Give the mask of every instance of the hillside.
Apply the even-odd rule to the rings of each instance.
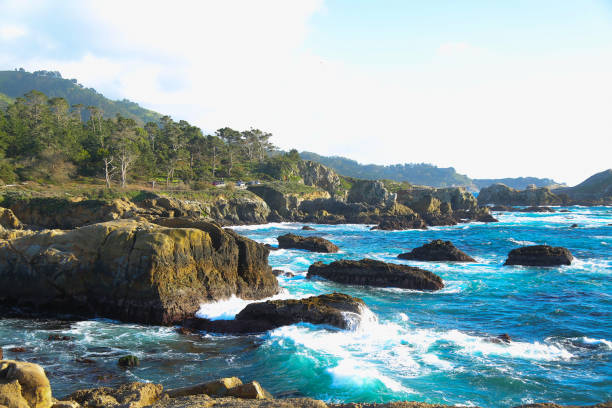
[[[9,96],[4,94],[0,92],[0,110],[2,110],[4,109],[13,102],[13,98],[9,97]]]
[[[42,71],[30,72],[21,70],[17,71],[0,71],[0,92],[11,98],[18,98],[32,90],[36,90],[46,94],[49,98],[61,97],[67,100],[70,105],[81,104],[85,107],[94,106],[102,110],[104,117],[111,118],[119,114],[124,117],[134,119],[140,124],[159,121],[162,115],[158,113],[144,108],[126,99],[122,100],[110,100],[92,88],[86,88],[74,79],[64,79],[59,72]],[[88,112],[83,109],[83,119],[88,120]],[[0,108],[3,101],[2,95],[0,96]]]
[[[552,190],[557,195],[565,194],[574,200],[597,200],[612,201],[612,169],[608,169],[606,170],[595,174],[576,186],[572,187],[559,188]],[[607,198],[610,200],[605,200]]]
[[[503,184],[509,187],[519,190],[525,190],[529,185],[534,185],[537,187],[556,187],[562,185],[554,180],[547,178],[525,177],[518,177],[516,178],[485,179],[474,179],[472,180],[478,189],[481,189],[496,184]]]
[[[471,189],[476,189],[469,177],[457,173],[454,168],[440,168],[430,164],[421,163],[417,164],[399,164],[386,166],[382,165],[369,164],[365,165],[353,160],[347,158],[336,156],[329,157],[310,152],[301,152],[300,155],[303,159],[315,161],[331,168],[340,174],[344,176],[373,180],[378,179],[386,179],[420,185],[425,185],[435,187],[465,186]]]

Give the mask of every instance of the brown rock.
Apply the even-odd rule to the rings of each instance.
[[[0,381],[7,383],[11,383],[18,382],[23,399],[27,401],[28,405],[32,408],[49,408],[52,404],[52,398],[51,387],[43,368],[36,364],[25,362],[9,360],[2,360],[0,363]],[[13,392],[15,390],[13,385]]]
[[[102,387],[77,391],[63,399],[74,401],[84,407],[99,408],[103,407],[132,408],[139,408],[151,405],[160,399],[163,389],[162,385],[147,383],[134,382],[122,385],[115,389],[107,387]]]
[[[277,239],[279,243],[279,248],[289,248],[302,249],[315,252],[331,253],[335,253],[339,251],[339,249],[336,245],[329,241],[320,237],[304,237],[289,233],[278,237]]]
[[[228,395],[234,397],[244,399],[253,399],[257,400],[266,399],[272,399],[272,395],[265,391],[257,381],[254,381],[249,383],[237,386],[229,389]]]
[[[402,265],[395,264],[369,259],[363,259],[359,261],[351,260],[341,260],[326,264],[318,261],[309,267],[307,278],[316,275],[339,283],[374,286],[381,287],[395,287],[408,289],[427,290],[438,290],[443,288],[444,284],[441,278],[431,272],[418,268]]]
[[[193,386],[183,387],[166,391],[164,394],[169,396],[170,398],[174,398],[194,395],[205,394],[214,397],[222,397],[228,395],[229,390],[243,385],[242,381],[236,377],[230,377],[226,378],[222,378],[217,380],[194,385]]]

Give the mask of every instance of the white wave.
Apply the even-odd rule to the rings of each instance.
[[[443,370],[444,370],[448,371],[453,369],[454,365],[451,363],[445,360],[440,359],[439,357],[432,353],[427,353],[421,356],[423,362],[429,365],[432,365]]]
[[[340,361],[336,366],[328,368],[327,371],[333,378],[333,385],[337,387],[356,386],[362,388],[367,386],[378,380],[389,389],[394,392],[415,393],[415,391],[405,387],[398,381],[384,375],[377,369],[369,364],[365,364],[357,360],[348,358]]]
[[[534,242],[530,241],[522,241],[516,240],[513,238],[509,238],[508,241],[515,243],[515,244],[524,246],[531,245],[538,245]]]
[[[207,303],[201,304],[199,310],[195,313],[196,317],[212,320],[229,320],[234,319],[236,315],[245,308],[248,304],[262,302],[270,300],[275,300],[297,298],[282,287],[280,293],[271,297],[258,300],[248,300],[239,298],[233,295],[228,299]]]
[[[610,349],[612,349],[612,341],[611,341],[604,339],[594,339],[585,336],[581,338],[581,341],[586,344],[601,344],[605,346]]]

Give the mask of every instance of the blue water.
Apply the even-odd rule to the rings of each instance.
[[[283,292],[277,297],[297,297],[339,291],[363,298],[373,315],[352,332],[306,324],[283,327],[259,336],[179,335],[171,328],[135,326],[106,320],[71,322],[5,319],[0,322],[0,346],[4,347],[6,358],[19,357],[45,365],[57,396],[94,384],[110,385],[130,380],[151,380],[172,387],[235,374],[245,380],[257,380],[276,396],[305,396],[332,401],[373,401],[409,400],[500,407],[542,401],[570,404],[588,404],[612,399],[612,225],[612,208],[567,207],[571,213],[496,213],[501,222],[493,224],[477,223],[410,231],[370,231],[366,225],[313,225],[318,231],[298,231],[303,224],[269,224],[260,226],[236,227],[236,231],[260,242],[276,244],[276,237],[287,232],[323,236],[342,248],[339,254],[316,254],[293,249],[270,252],[271,266],[295,273],[295,277],[279,277]],[[419,266],[441,275],[447,287],[437,292],[349,286],[304,278],[309,265],[318,260],[326,262],[341,258],[360,259],[365,257]],[[576,258],[571,266],[544,268],[502,266],[508,252],[520,245],[543,244],[568,247]],[[396,255],[434,239],[448,240],[479,261],[473,264],[429,263],[396,260]],[[211,318],[231,318],[247,303],[237,299],[202,306],[199,314]],[[125,371],[116,366],[117,357],[129,352],[142,357],[141,367]],[[491,343],[490,338],[506,332],[515,340],[509,344]],[[47,342],[49,334],[74,335],[74,341]],[[94,366],[74,362],[76,356],[95,359]],[[16,354],[6,348],[23,345],[29,352]],[[575,222],[580,228],[568,228]]]

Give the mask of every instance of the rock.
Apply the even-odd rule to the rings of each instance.
[[[512,340],[512,339],[508,334],[504,333],[496,337],[498,338],[498,339],[506,343],[510,343]]]
[[[500,183],[481,189],[477,200],[480,205],[492,204],[508,206],[515,206],[513,205],[526,206],[559,205],[564,203],[563,198],[556,195],[550,189],[546,187],[522,190],[517,190]]]
[[[81,407],[80,404],[74,401],[56,401],[52,406],[52,408],[79,408]]]
[[[124,367],[130,368],[138,366],[140,363],[139,359],[135,356],[131,355],[126,355],[128,356],[123,356],[119,358],[118,363],[119,366]]]
[[[179,327],[177,330],[178,333],[182,335],[190,335],[195,333],[195,331],[185,327]]]
[[[320,276],[338,283],[384,287],[394,287],[407,289],[426,290],[438,290],[444,287],[442,279],[438,276],[428,271],[419,268],[403,265],[395,264],[369,259],[363,259],[359,261],[349,260],[343,260],[335,261],[329,264],[324,264],[321,262],[317,262],[310,266],[308,272],[307,277]]]
[[[75,362],[83,364],[95,364],[95,361],[91,359],[79,357],[75,359]]]
[[[573,224],[568,228],[573,228],[571,229],[575,228],[578,228],[579,226],[579,225],[575,223]]]
[[[504,265],[546,266],[570,265],[573,259],[572,255],[568,249],[561,247],[553,247],[546,245],[536,245],[534,246],[527,246],[514,249],[510,252]]]
[[[504,205],[495,205],[491,207],[489,207],[491,211],[502,212],[511,212],[517,210],[513,207],[512,207]]]
[[[324,324],[344,329],[353,328],[361,318],[361,314],[365,306],[364,300],[339,293],[333,293],[301,299],[276,300],[249,304],[241,312],[237,314],[234,320],[220,320],[212,321],[205,319],[190,319],[183,323],[187,326],[210,332],[239,334],[244,333],[258,333],[284,326],[302,322],[306,322],[314,324]]]
[[[441,202],[440,209],[444,203],[449,203],[451,211],[461,210],[472,211],[478,208],[478,203],[475,197],[463,187],[452,187],[438,188],[423,186],[412,186],[397,192],[397,201],[411,208],[424,197],[429,196],[435,198]],[[444,212],[448,213],[448,209]]]
[[[273,270],[272,273],[276,276],[294,277],[296,275],[293,273],[288,271],[278,270]]]
[[[20,221],[14,214],[10,209],[0,207],[0,226],[1,226],[7,229],[19,229],[23,227]]]
[[[74,338],[69,336],[55,335],[49,335],[48,338],[49,341],[69,341],[74,339]]]
[[[302,178],[305,185],[318,187],[328,192],[333,195],[337,194],[337,192],[341,184],[340,178],[336,172],[330,168],[313,161],[298,161],[299,176]]]
[[[160,399],[163,389],[162,385],[150,383],[134,382],[119,386],[118,388],[102,387],[91,389],[80,390],[73,393],[64,399],[74,401],[78,403],[85,408],[104,408],[108,407],[125,408],[139,408],[151,405]]]
[[[395,196],[391,195],[380,180],[358,180],[352,186],[348,193],[347,201],[350,203],[364,203],[376,206],[381,206],[389,204],[395,201]]]
[[[309,226],[304,226],[300,229],[310,231],[315,231],[317,230]]]
[[[254,381],[249,383],[237,386],[229,389],[228,394],[230,396],[243,399],[252,399],[256,400],[267,399],[272,399],[272,395],[265,391],[257,381]]]
[[[19,390],[23,398],[31,408],[50,408],[53,402],[52,397],[51,387],[43,368],[36,364],[26,362],[7,360],[2,360],[0,363],[0,384],[12,383],[13,385],[9,386],[10,390],[11,399],[19,401],[17,391]],[[15,386],[15,382],[19,384],[19,389]]]
[[[545,206],[530,206],[530,207],[519,209],[515,211],[522,212],[534,212],[538,213],[539,212],[544,212],[553,213],[556,211],[555,210],[549,207]]]
[[[561,213],[570,213],[571,211],[566,209],[562,209],[558,211]]]
[[[475,262],[475,259],[474,259],[458,249],[449,241],[435,240],[422,246],[414,249],[410,252],[398,255],[399,259],[426,261],[445,261],[468,262]]]
[[[235,295],[247,299],[265,298],[278,293],[278,284],[267,262],[268,250],[263,246],[230,230],[224,230],[214,224],[190,219],[175,218],[158,220],[156,224],[143,221],[121,220],[91,225],[68,231],[47,230],[7,241],[0,241],[0,287],[12,287],[12,291],[1,291],[0,300],[5,304],[49,312],[78,312],[86,316],[101,316],[139,323],[169,325],[194,315],[202,303]]]
[[[279,243],[279,248],[289,248],[302,249],[315,252],[331,253],[335,253],[339,251],[339,249],[336,245],[329,241],[320,237],[304,237],[289,233],[278,237],[277,239]]]
[[[276,251],[280,249],[277,247],[275,247],[269,244],[264,244],[264,247],[268,249],[270,251]]]
[[[417,214],[412,214],[404,216],[391,216],[383,217],[378,225],[372,229],[383,230],[395,230],[418,229],[427,229],[427,226],[424,220]]]
[[[222,378],[217,380],[194,385],[185,387],[178,388],[166,391],[164,394],[169,396],[170,398],[174,398],[194,395],[205,394],[216,398],[228,395],[229,390],[243,385],[242,381],[236,377],[229,377],[227,378]]]
[[[7,408],[29,408],[28,401],[24,398],[22,393],[22,389],[19,382],[15,380],[9,382],[5,380],[0,379],[0,407],[3,406]]]
[[[22,347],[12,347],[14,348],[9,348],[8,350],[14,353],[23,353],[29,351],[26,348]]]

